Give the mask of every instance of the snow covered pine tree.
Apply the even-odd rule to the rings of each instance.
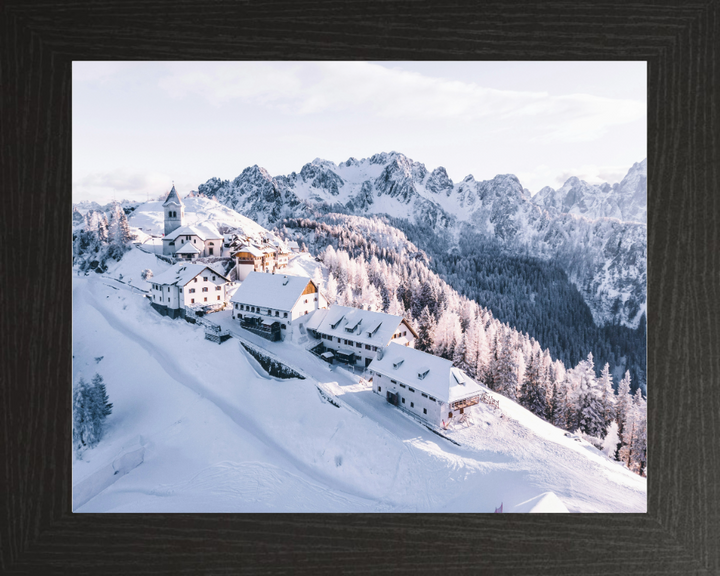
[[[102,376],[95,374],[90,385],[81,376],[73,391],[73,446],[79,458],[84,450],[96,446],[102,438],[104,431],[104,422],[106,417],[111,414],[113,405],[109,401]]]

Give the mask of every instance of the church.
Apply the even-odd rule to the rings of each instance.
[[[190,226],[185,225],[184,212],[184,204],[173,186],[163,204],[164,218],[163,254],[191,261],[199,257],[218,257],[222,256],[223,237],[214,225],[208,222]]]

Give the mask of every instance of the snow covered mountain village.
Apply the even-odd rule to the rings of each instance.
[[[451,267],[433,253],[472,222],[503,236],[507,248],[521,236],[545,239],[534,244],[541,253],[567,254],[551,231],[581,230],[587,255],[584,267],[557,271],[556,290],[593,293],[586,322],[613,314],[623,335],[643,324],[644,301],[626,261],[643,268],[636,247],[627,253],[621,238],[639,238],[643,223],[622,222],[619,217],[645,218],[642,206],[625,201],[629,195],[641,196],[645,163],[635,165],[620,186],[593,187],[574,179],[557,191],[548,188],[531,200],[514,177],[454,185],[440,169],[432,171],[396,152],[336,165],[318,159],[288,177],[273,178],[257,167],[247,169],[232,183],[214,179],[181,197],[175,186],[156,200],[143,202],[74,205],[73,345],[74,415],[73,509],[78,512],[644,512],[646,508],[646,387],[643,370],[615,337],[582,332],[598,346],[569,365],[573,347],[548,324],[518,330],[471,295],[466,279],[481,272],[471,251]],[[613,246],[620,250],[612,262],[599,265],[605,280],[592,288],[582,279],[597,253]],[[551,296],[530,290],[523,298],[538,301]],[[511,212],[498,203],[517,193]],[[464,260],[468,273],[457,273]]]
[[[72,90],[73,510],[77,513],[111,512],[640,513],[647,511],[648,439],[647,306],[647,63],[643,61],[346,61],[74,61]]]

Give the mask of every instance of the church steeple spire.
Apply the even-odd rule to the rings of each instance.
[[[164,207],[169,205],[174,204],[178,206],[184,206],[184,205],[178,194],[176,190],[173,181],[173,185],[163,205]]]

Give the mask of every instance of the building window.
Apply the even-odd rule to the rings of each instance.
[[[304,303],[308,303],[308,300],[306,299],[304,299]]]
[[[382,389],[379,385],[378,388],[378,392],[381,392]]]
[[[214,251],[214,250],[211,246],[209,249],[209,255],[213,255]],[[214,280],[214,277],[213,278]]]
[[[195,303],[194,297],[192,300],[191,298],[191,303]]]
[[[307,309],[304,313],[304,315],[307,315],[308,313]]]
[[[276,317],[279,317],[279,311],[276,311],[275,314]]]
[[[407,332],[405,331],[403,331],[402,335],[405,336],[406,336]]]
[[[414,408],[414,404],[415,403],[411,402],[411,408]]]
[[[406,386],[404,384],[400,383],[400,387],[402,388],[406,388]],[[394,384],[394,381],[393,382]]]
[[[213,275],[212,278],[213,281],[217,278]],[[212,254],[212,248],[210,253]]]
[[[286,329],[286,325],[285,324],[281,324],[281,328],[284,329]]]
[[[195,279],[194,277],[194,282],[197,282],[198,281],[197,276]]]
[[[427,409],[425,408],[423,408],[423,413],[426,414],[427,414]]]
[[[286,318],[288,317],[288,313],[286,311],[284,314],[285,319]]]
[[[409,390],[411,392],[415,392],[415,389],[414,389],[410,387]]]
[[[429,397],[430,400],[434,402],[437,400],[433,397]]]
[[[208,277],[203,277],[203,281],[208,281]]]
[[[220,300],[220,296],[218,294],[217,299],[218,300]]]
[[[161,303],[163,301],[163,297],[161,295],[160,299]]]
[[[371,350],[371,346],[366,344],[365,347],[366,350]]]
[[[215,290],[217,291],[221,290],[222,287],[220,286],[216,286]]]
[[[402,398],[402,402],[404,405],[405,401],[405,398]]]
[[[208,292],[208,288],[207,287],[203,287],[202,290],[202,292]]]
[[[396,381],[391,379],[391,383],[396,384],[398,383]],[[402,384],[401,386],[403,386]]]
[[[362,348],[362,344],[360,343],[356,343],[356,347],[358,348]]]
[[[194,288],[190,288],[189,291],[189,293],[195,293],[195,289]]]
[[[449,411],[448,418],[452,418],[453,414],[454,413],[450,412]]]
[[[426,398],[428,398],[428,395],[424,393],[421,393],[422,396]]]
[[[207,297],[206,298],[205,296],[204,301],[207,302]]]

